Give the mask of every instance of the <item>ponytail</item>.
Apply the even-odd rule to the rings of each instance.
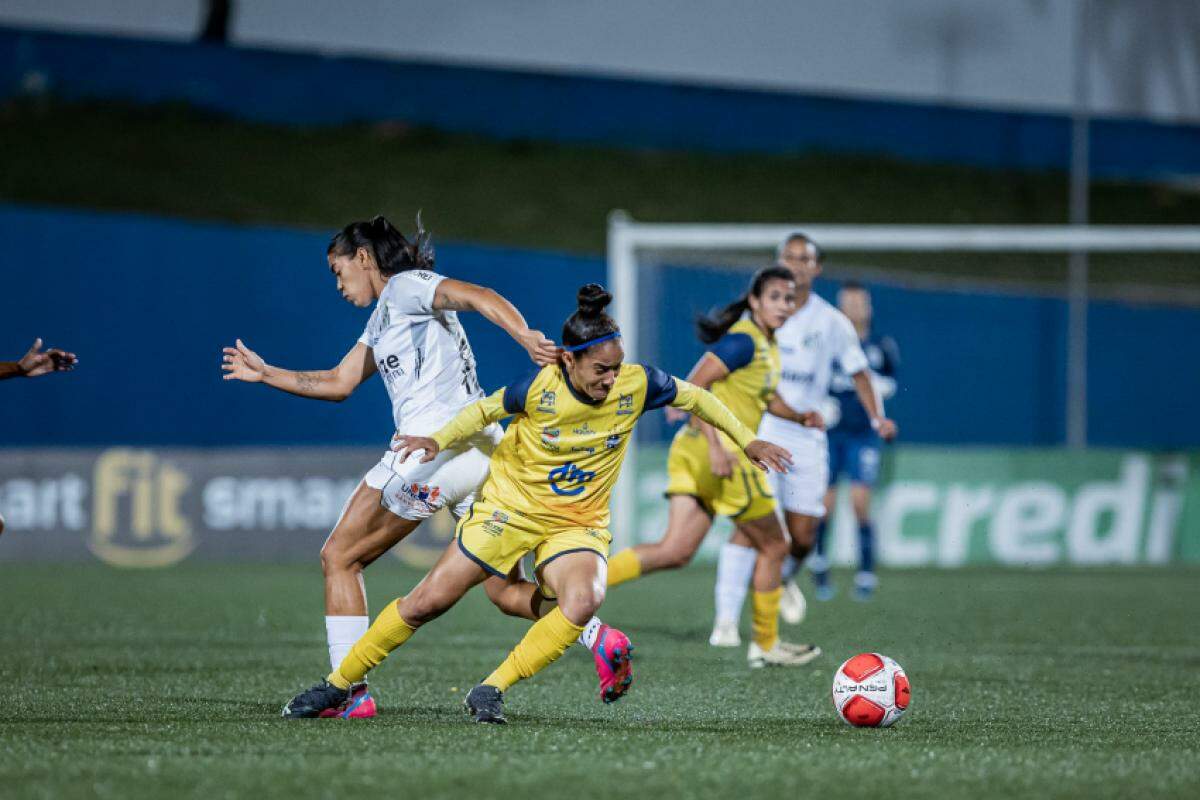
[[[348,224],[331,239],[326,253],[341,256],[352,256],[362,247],[373,256],[382,275],[391,276],[411,269],[434,270],[435,258],[430,235],[423,227],[419,211],[416,218],[416,234],[413,240],[409,240],[381,214],[366,222],[361,221]]]
[[[783,280],[794,283],[795,278],[789,269],[777,266],[769,266],[760,269],[754,274],[747,292],[724,307],[697,318],[696,323],[698,337],[703,343],[711,344],[723,337],[728,331],[750,308],[749,301],[750,296],[759,297],[770,280]]]

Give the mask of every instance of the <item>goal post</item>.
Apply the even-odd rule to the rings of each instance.
[[[645,223],[636,221],[620,210],[609,214],[607,236],[608,281],[614,295],[614,316],[621,329],[627,360],[636,361],[645,358],[641,327],[646,299],[639,287],[639,274],[646,261],[667,254],[691,253],[721,255],[757,252],[760,256],[745,268],[765,264],[761,254],[770,253],[791,234],[800,230],[819,244],[824,252],[889,253],[1101,254],[1200,253],[1200,226],[990,225],[876,225],[818,224]],[[1067,323],[1066,429],[1069,446],[1086,446],[1087,413],[1087,319],[1089,296],[1089,277],[1085,257],[1081,268],[1072,268],[1066,275]],[[633,437],[614,496],[614,537],[618,544],[631,544],[637,520],[638,444]]]

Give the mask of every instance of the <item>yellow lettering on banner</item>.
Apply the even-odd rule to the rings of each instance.
[[[93,553],[105,562],[121,567],[161,567],[177,563],[188,555],[195,546],[190,526],[180,510],[180,501],[190,482],[186,474],[168,463],[160,461],[152,451],[115,448],[103,452],[97,460],[94,469],[93,527],[88,544]]]

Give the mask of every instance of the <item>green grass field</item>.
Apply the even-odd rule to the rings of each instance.
[[[713,572],[702,567],[614,589],[602,615],[629,632],[637,646],[635,691],[613,708],[597,702],[590,658],[576,651],[508,695],[509,727],[470,725],[459,706],[465,690],[500,661],[526,624],[499,617],[479,592],[416,637],[373,676],[384,712],[375,720],[286,722],[277,717],[283,701],[326,671],[319,574],[314,566],[187,566],[157,572],[118,571],[96,565],[61,566],[0,565],[0,679],[7,695],[0,707],[0,795],[6,798],[294,796],[358,797],[523,796],[1022,797],[1199,796],[1200,722],[1194,705],[1200,689],[1200,573],[1193,569],[1017,572],[972,570],[885,572],[879,600],[865,605],[843,598],[813,606],[801,636],[821,643],[827,654],[809,669],[747,671],[743,653],[707,647]],[[907,716],[891,730],[852,730],[835,718],[828,695],[832,672],[842,659],[869,648],[899,659],[913,681],[914,701]],[[387,563],[371,570],[369,584],[374,608],[411,585],[418,573]]]

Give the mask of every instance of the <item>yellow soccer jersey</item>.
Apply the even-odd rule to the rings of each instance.
[[[610,516],[609,501],[636,420],[647,411],[669,405],[689,411],[725,432],[742,448],[755,438],[754,432],[708,392],[653,367],[627,363],[622,366],[607,399],[597,402],[575,390],[561,366],[551,365],[463,409],[453,420],[432,436],[442,449],[505,416],[517,415],[491,459],[490,474],[480,492],[480,499],[510,509],[550,526],[608,528]]]
[[[711,388],[712,393],[733,412],[741,422],[756,431],[770,399],[781,379],[781,363],[777,344],[771,340],[748,318],[743,318],[730,327],[729,331],[708,350],[721,361],[729,371],[728,375],[714,383]]]

